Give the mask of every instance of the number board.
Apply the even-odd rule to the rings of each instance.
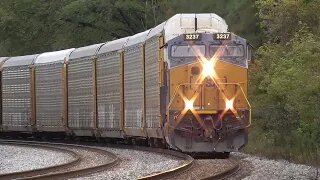
[[[202,38],[201,34],[184,34],[184,40],[187,41],[200,41]]]
[[[216,40],[231,40],[231,33],[217,33],[213,34],[213,39]]]

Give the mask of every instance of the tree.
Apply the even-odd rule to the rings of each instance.
[[[256,45],[260,43],[258,35],[259,31],[256,23],[255,10],[253,6],[253,0],[226,1],[222,0],[213,1],[209,0],[192,0],[185,1],[179,0],[168,1],[148,0],[89,0],[40,0],[36,1],[32,0],[12,0],[8,1],[0,1],[0,56],[10,56],[39,53],[50,51],[82,46],[109,41],[123,37],[133,35],[137,33],[153,27],[169,18],[176,13],[186,13],[191,12],[195,13],[210,12],[214,12],[226,19],[229,26],[232,31],[248,39]]]
[[[250,94],[254,111],[255,125],[255,130],[260,130],[252,138],[259,138],[268,136],[269,142],[255,151],[261,151],[273,156],[275,155],[286,158],[291,158],[302,161],[315,161],[315,156],[317,155],[320,142],[320,64],[319,60],[320,54],[320,49],[319,26],[314,27],[320,19],[309,12],[320,5],[320,1],[280,1],[272,0],[264,1],[257,1],[263,34],[265,34],[264,43],[257,51],[256,56],[256,63],[251,70],[250,90]]]
[[[144,30],[148,27],[152,27],[154,22],[145,18],[152,16],[154,6],[153,1],[149,4],[139,0],[112,0],[108,1],[102,0],[94,0],[90,1],[82,0],[48,0],[41,0],[37,1],[29,0],[14,0],[10,1],[0,1],[0,26],[4,28],[0,28],[0,52],[1,56],[10,56],[19,55],[40,53],[44,52],[88,45],[104,42],[123,37],[133,35]]]

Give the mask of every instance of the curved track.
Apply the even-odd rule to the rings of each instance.
[[[183,164],[173,169],[172,169],[158,173],[157,173],[142,177],[139,178],[139,180],[156,179],[162,179],[171,177],[175,175],[183,172],[187,170],[191,167],[192,167],[194,160],[192,157],[186,154],[175,151],[163,149],[155,149],[150,148],[144,150],[160,153],[162,153],[177,157],[184,159],[185,159],[186,163]]]
[[[76,153],[72,151],[66,149],[55,147],[48,146],[44,145],[30,144],[20,143],[16,142],[0,141],[0,144],[10,145],[26,147],[29,147],[42,149],[51,150],[64,153],[69,155],[73,157],[73,159],[65,163],[60,164],[46,167],[42,168],[35,169],[23,171],[7,173],[0,174],[0,179],[14,179],[24,177],[30,177],[42,174],[44,174],[56,171],[62,170],[69,167],[76,165],[80,160],[80,156]]]
[[[56,149],[71,153],[76,159],[70,162],[52,167],[49,167],[41,169],[36,169],[29,172],[23,172],[13,173],[9,176],[0,175],[0,178],[9,179],[17,178],[22,179],[63,179],[75,177],[81,177],[81,176],[97,172],[107,170],[119,163],[119,158],[114,154],[100,148],[101,144],[84,143],[85,145],[68,144],[64,143],[41,142],[30,140],[32,141],[8,140],[0,140],[0,143],[10,144],[24,146],[32,146],[41,148]],[[138,150],[142,151],[146,151],[174,156],[184,160],[185,162],[177,167],[161,172],[152,173],[149,175],[137,178],[141,180],[150,179],[169,179],[173,178],[184,179],[193,179],[189,173],[193,175],[199,173],[203,175],[195,176],[199,179],[225,179],[238,172],[240,168],[238,160],[231,158],[224,160],[209,159],[208,161],[216,167],[221,167],[221,163],[227,163],[230,165],[215,171],[208,171],[204,174],[201,166],[205,166],[208,164],[202,164],[198,162],[202,160],[195,160],[190,156],[186,154],[172,150],[155,148],[137,146],[119,145],[112,145],[109,147],[117,148]],[[88,151],[92,151],[112,157],[109,160],[101,164],[97,164],[86,168],[81,168],[81,161],[85,161],[84,156],[75,151],[75,149],[80,149]],[[78,166],[80,166],[80,168],[74,168]],[[97,147],[91,147],[93,146],[99,146]],[[70,166],[74,166],[71,169]]]
[[[239,162],[237,160],[231,159],[230,160],[231,164],[233,165],[229,167],[218,172],[210,172],[205,175],[202,174],[204,173],[200,173],[198,177],[193,177],[189,174],[198,174],[196,173],[195,172],[198,164],[195,162],[193,162],[189,164],[185,164],[181,166],[171,170],[166,171],[156,174],[153,175],[140,178],[138,179],[175,179],[173,178],[180,179],[195,179],[208,180],[223,179],[227,179],[232,176],[240,170]]]
[[[136,179],[142,180],[153,179],[164,179],[171,178],[178,174],[182,173],[191,168],[194,162],[194,158],[191,156],[187,154],[180,152],[172,150],[160,148],[154,148],[142,146],[137,146],[118,144],[108,144],[108,147],[114,148],[125,149],[135,150],[149,152],[167,155],[171,156],[176,157],[185,161],[184,163],[176,167],[175,168],[160,172],[152,173],[146,176],[140,177]],[[100,144],[92,144],[96,146]]]
[[[117,156],[112,153],[101,149],[85,146],[69,144],[57,143],[40,142],[28,141],[6,140],[0,140],[0,144],[6,144],[24,146],[29,146],[49,149],[53,150],[57,150],[70,153],[78,157],[74,161],[63,164],[58,165],[45,168],[31,170],[22,172],[18,172],[6,174],[1,174],[0,177],[2,179],[60,179],[64,179],[83,175],[100,171],[105,170],[117,164],[119,160]],[[91,153],[95,153],[95,155],[99,154],[106,157],[101,163],[95,164],[91,163],[96,161],[87,155]],[[78,152],[85,151],[90,152],[86,155]],[[86,165],[89,163],[93,164],[89,166]]]
[[[230,167],[216,174],[214,174],[205,178],[200,179],[203,180],[209,180],[218,179],[216,180],[221,179],[226,179],[234,175],[235,174],[241,169],[239,161],[234,159],[230,159],[230,161],[231,161],[233,165]]]
[[[156,179],[171,179],[178,178],[179,180],[180,175],[184,174],[193,173],[193,171],[197,169],[198,164],[197,162],[198,160],[193,158],[192,156],[179,152],[173,150],[154,148],[137,146],[119,145],[115,145],[111,147],[121,148],[132,149],[137,150],[155,152],[158,153],[165,154],[180,158],[185,160],[186,162],[179,166],[168,170],[152,174],[138,178],[139,180]],[[221,161],[228,161],[230,165],[222,169],[217,172],[211,172],[211,175],[210,173],[205,175],[205,177],[200,176],[196,179],[210,180],[208,179],[228,179],[226,178],[231,177],[235,174],[240,170],[240,161],[234,158],[231,158],[227,159],[207,159],[213,162],[210,163],[215,163],[215,166],[220,166]]]

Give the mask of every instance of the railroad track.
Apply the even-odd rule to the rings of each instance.
[[[228,178],[233,176],[235,174],[240,170],[239,162],[235,159],[231,159],[230,161],[232,165],[231,166],[221,170],[218,172],[210,172],[204,173],[199,171],[195,173],[198,164],[196,159],[192,164],[184,165],[184,167],[178,167],[175,169],[166,171],[156,174],[153,175],[140,178],[138,179],[186,179],[184,180],[191,179],[212,180],[228,179]]]
[[[213,174],[208,176],[204,178],[201,178],[201,180],[209,180],[216,179],[218,180],[223,179],[227,179],[231,177],[237,173],[237,172],[241,170],[240,164],[239,160],[238,160],[231,158],[229,159],[232,165],[229,167],[223,170],[218,173]]]
[[[114,154],[102,149],[91,147],[79,145],[59,143],[40,142],[30,141],[6,140],[0,140],[0,144],[6,144],[22,146],[26,146],[38,148],[47,149],[67,153],[75,157],[73,160],[63,164],[48,167],[44,168],[18,172],[4,174],[0,174],[0,179],[65,179],[69,178],[82,176],[88,174],[98,172],[110,168],[114,166],[119,162],[119,158]],[[106,157],[103,159],[97,160],[97,156],[101,158]],[[99,162],[95,164],[96,160]],[[92,157],[93,154],[96,157]],[[84,153],[87,152],[87,154]]]
[[[192,156],[176,151],[172,150],[156,148],[145,147],[141,146],[119,145],[109,145],[108,147],[127,149],[152,152],[154,153],[165,154],[183,159],[186,161],[182,164],[174,168],[165,171],[149,174],[151,175],[143,176],[136,179],[142,180],[155,179],[176,179],[174,178],[181,179],[179,177],[184,174],[194,173],[192,172],[198,168],[198,161],[202,161],[193,158]],[[224,168],[217,172],[213,172],[205,175],[202,177],[201,175],[194,179],[210,180],[213,179],[215,180],[226,179],[234,175],[241,169],[239,160],[232,158],[227,159],[207,159],[216,165],[214,166],[220,166],[219,162],[222,163],[229,162],[229,166],[224,167]]]
[[[70,167],[76,164],[80,161],[80,158],[77,153],[74,152],[66,149],[55,147],[48,146],[44,145],[28,144],[22,143],[15,143],[11,142],[1,141],[0,144],[7,145],[11,145],[25,147],[29,147],[42,149],[55,151],[57,152],[61,152],[69,155],[73,158],[67,162],[60,164],[37,169],[21,171],[17,172],[6,173],[0,174],[0,179],[15,179],[25,177],[30,177],[42,174],[44,174],[56,171],[62,170],[62,169]]]
[[[81,176],[107,170],[114,166],[119,163],[119,158],[115,155],[102,149],[106,147],[100,144],[102,143],[83,143],[86,145],[81,145],[61,143],[43,142],[34,141],[0,140],[0,144],[3,143],[10,143],[24,145],[28,144],[29,145],[40,146],[46,148],[50,148],[54,145],[56,149],[57,146],[78,148],[80,147],[87,150],[92,149],[99,152],[103,151],[103,153],[108,152],[112,157],[113,155],[113,160],[100,166],[75,170],[66,171],[59,171],[59,167],[49,167],[45,170],[37,169],[39,175],[25,176],[22,175],[17,177],[23,177],[23,179],[65,179],[75,177],[81,177]],[[141,180],[152,179],[172,179],[177,178],[179,179],[187,177],[193,177],[188,175],[188,173],[195,173],[192,171],[196,171],[199,166],[198,160],[194,160],[191,156],[183,153],[171,150],[165,149],[153,148],[137,146],[121,145],[108,145],[108,147],[114,148],[134,150],[151,152],[155,153],[164,154],[176,157],[185,161],[183,163],[176,167],[165,171],[152,173],[148,175],[137,178]],[[233,159],[228,159],[231,165],[218,172],[210,174],[206,174],[205,176],[199,176],[195,179],[224,179],[235,173],[239,170],[239,164],[237,160]],[[60,165],[64,169],[68,169],[69,165],[65,162],[66,166]],[[76,160],[75,164],[79,163],[80,160]],[[216,166],[220,166],[220,164],[216,164]],[[72,153],[72,149],[73,148],[69,149]],[[0,180],[2,177],[0,174]],[[11,178],[5,178],[8,179],[13,179]],[[214,159],[211,161],[215,161]]]

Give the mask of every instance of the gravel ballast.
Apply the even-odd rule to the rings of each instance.
[[[174,177],[175,179],[190,180],[199,179],[203,179],[211,177],[228,170],[235,166],[235,165],[234,161],[230,161],[229,159],[196,159],[193,164],[191,168],[184,172]]]
[[[161,172],[178,167],[187,161],[170,155],[151,152],[128,149],[105,147],[96,147],[113,153],[119,157],[120,161],[117,165],[110,169],[74,179],[88,179],[92,180],[101,179],[136,179],[145,176]],[[232,153],[231,157],[239,160],[241,168],[237,173],[227,179],[261,180],[280,179],[315,179],[320,178],[315,167],[299,164],[291,163],[284,160],[271,160],[266,158],[240,153]],[[68,154],[52,150],[39,148],[9,145],[0,145],[0,174],[24,171],[52,166],[72,161],[74,157]],[[195,160],[194,166],[190,169],[176,177],[176,179],[196,179],[208,177],[231,167],[232,163],[226,159],[205,159],[203,160]],[[65,169],[66,171],[98,165],[111,160],[107,155],[102,154],[88,150],[75,148],[65,148],[77,153],[85,160],[76,166]]]
[[[52,166],[68,162],[74,159],[71,155],[64,153],[56,151],[38,148],[30,147],[19,146],[7,145],[0,145],[0,174],[31,170],[41,168]]]
[[[85,147],[81,148],[77,147],[71,147],[65,146],[66,149],[76,153],[77,154],[81,157],[81,161],[77,164],[72,167],[67,168],[63,170],[63,172],[84,169],[97,166],[102,165],[113,160],[108,154],[104,154],[100,152],[92,151],[94,150],[88,149],[86,151]]]
[[[320,177],[316,177],[317,175],[317,170],[315,167],[299,164],[291,163],[285,160],[272,160],[261,157],[239,153],[233,153],[234,157],[241,159],[241,165],[242,167],[240,171],[236,176],[236,177],[231,179],[237,179],[242,178],[245,180],[254,180],[258,179],[260,180],[281,179],[316,179]]]
[[[116,166],[111,169],[93,174],[78,179],[82,179],[111,179],[134,179],[167,170],[172,169],[186,162],[185,161],[172,156],[150,152],[134,150],[127,149],[109,148],[102,148],[117,155],[120,159],[120,163]]]

